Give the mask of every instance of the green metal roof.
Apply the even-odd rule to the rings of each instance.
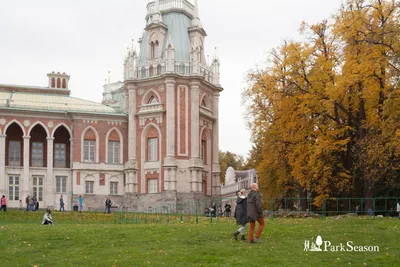
[[[16,109],[21,110],[36,110],[56,112],[74,112],[98,114],[123,115],[123,113],[119,112],[112,108],[99,103],[76,98],[66,95],[20,92],[0,91],[0,108]]]
[[[162,58],[165,59],[165,54],[164,52],[166,48],[168,38],[171,38],[174,46],[175,52],[175,60],[189,62],[190,60],[190,40],[188,30],[192,25],[192,20],[188,16],[181,12],[170,12],[162,15],[162,22],[168,27],[167,34],[165,41],[162,47]],[[147,65],[147,57],[149,45],[148,44],[148,38],[149,40],[148,32],[144,32],[141,45],[139,57],[139,65]]]

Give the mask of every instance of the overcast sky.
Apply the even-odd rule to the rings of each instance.
[[[131,45],[131,40],[140,38],[145,25],[146,5],[149,0],[72,0],[68,1],[52,0],[0,0],[0,84],[10,84],[48,86],[46,74],[54,70],[67,73],[72,76],[69,85],[72,96],[89,100],[101,102],[103,86],[108,71],[111,71],[111,82],[122,80],[124,55],[127,47]],[[241,94],[246,85],[246,73],[251,69],[264,66],[269,52],[283,43],[284,39],[297,40],[301,39],[298,30],[302,20],[312,24],[328,18],[339,9],[342,0],[198,0],[200,8],[200,18],[208,36],[206,40],[206,53],[213,56],[215,46],[221,62],[221,83],[224,89],[220,97],[220,149],[240,154],[246,157],[251,145],[251,137],[243,118],[244,108],[241,104]]]

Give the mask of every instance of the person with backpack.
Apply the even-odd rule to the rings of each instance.
[[[7,200],[5,196],[6,195],[3,195],[0,202],[1,204],[0,210],[3,210],[5,213],[7,210]]]
[[[247,222],[248,222],[247,217],[247,202],[246,191],[245,189],[241,189],[237,194],[237,198],[236,202],[237,204],[234,213],[234,217],[236,220],[237,225],[241,226],[237,231],[233,233],[235,240],[238,240],[238,235],[241,234],[241,240],[246,240],[245,235],[245,230]]]

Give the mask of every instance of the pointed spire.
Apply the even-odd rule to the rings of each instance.
[[[195,0],[194,5],[194,12],[193,17],[194,17],[192,21],[192,26],[195,27],[202,27],[201,24],[200,18],[199,17],[199,13],[198,2],[199,1]]]

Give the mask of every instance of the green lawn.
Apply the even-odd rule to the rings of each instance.
[[[266,226],[262,238],[264,243],[251,245],[247,242],[235,241],[231,235],[237,228],[233,220],[220,219],[212,222],[207,218],[201,217],[197,225],[194,218],[188,218],[181,224],[177,218],[173,218],[170,223],[154,224],[114,224],[113,215],[94,213],[52,213],[56,224],[51,226],[40,225],[43,212],[6,211],[0,213],[0,266],[152,266],[359,266],[400,266],[400,220],[391,218],[351,217],[328,218],[325,220],[309,218],[295,219],[266,219]],[[304,251],[304,241],[307,239],[315,241],[317,234],[334,245],[353,240],[353,245],[360,246],[374,245],[380,248],[380,252],[316,252]]]

